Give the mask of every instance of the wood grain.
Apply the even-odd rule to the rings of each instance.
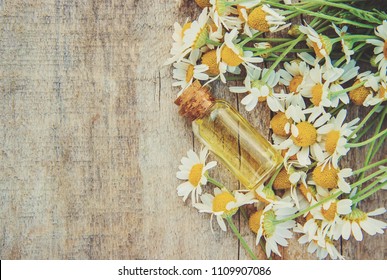
[[[166,59],[171,45],[172,26],[175,21],[183,22],[188,17],[196,18],[199,12],[193,1],[135,0],[16,0],[0,2],[0,194],[1,210],[0,259],[242,259],[247,257],[232,232],[222,233],[214,223],[215,235],[211,233],[208,215],[200,214],[176,195],[176,187],[180,182],[174,177],[180,160],[191,147],[199,151],[200,145],[193,137],[189,124],[179,117],[173,101],[178,90],[172,87],[171,68],[161,66]],[[386,238],[378,235],[358,244],[352,241],[343,244],[343,254],[350,259],[385,259]],[[267,108],[262,104],[249,118],[261,131],[268,132],[269,116]],[[214,89],[216,97],[223,97],[239,108],[240,98],[228,92],[226,86],[216,85]],[[239,183],[222,167],[218,167],[214,175],[228,185],[237,188]],[[298,253],[284,254],[284,258],[309,258],[305,251],[295,243],[286,251]],[[243,219],[236,216],[235,220],[250,243],[254,245],[254,236],[245,228]],[[382,193],[369,202],[370,208],[385,206],[386,196]],[[350,163],[360,162],[364,155],[363,150],[350,158]]]

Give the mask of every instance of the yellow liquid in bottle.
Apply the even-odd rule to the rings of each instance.
[[[215,154],[216,154],[225,165],[238,179],[247,189],[255,189],[272,175],[276,169],[282,162],[283,160],[279,152],[273,148],[269,142],[263,137],[234,109],[226,102],[221,100],[217,100],[214,105],[210,108],[205,117],[193,121],[193,130],[195,134],[200,140],[204,144]]]

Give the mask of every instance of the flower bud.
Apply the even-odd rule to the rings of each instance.
[[[301,25],[295,24],[294,23],[288,31],[288,35],[292,36],[293,37],[297,37],[302,33],[299,30],[299,26]]]

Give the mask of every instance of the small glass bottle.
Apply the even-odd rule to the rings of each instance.
[[[227,102],[223,100],[215,100],[207,87],[202,87],[200,82],[196,81],[175,100],[175,104],[179,106],[179,114],[191,120],[194,133],[204,145],[208,147],[238,179],[247,189],[255,189],[270,177],[280,165],[283,159],[278,151],[274,149],[270,143],[254,129],[250,123],[242,116]]]

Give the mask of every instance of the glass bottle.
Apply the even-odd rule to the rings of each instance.
[[[271,144],[242,116],[227,102],[223,100],[215,100],[207,87],[202,87],[200,82],[196,81],[175,100],[175,104],[179,106],[179,114],[191,120],[194,133],[202,143],[208,147],[238,179],[247,189],[255,189],[270,177],[280,165],[283,160],[279,152],[273,148]]]

